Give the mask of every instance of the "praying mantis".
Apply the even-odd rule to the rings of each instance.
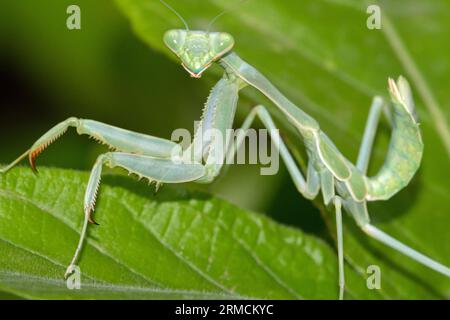
[[[381,97],[375,97],[372,102],[356,165],[348,160],[321,129],[319,123],[287,98],[258,70],[243,60],[233,51],[234,39],[229,33],[191,30],[178,13],[168,6],[185,23],[185,29],[173,29],[166,32],[163,39],[165,44],[180,60],[184,69],[194,78],[199,78],[214,62],[224,69],[224,75],[213,88],[207,100],[197,132],[191,145],[184,150],[173,141],[130,131],[92,120],[72,117],[56,125],[41,137],[23,154],[6,167],[0,169],[0,174],[6,173],[27,156],[32,169],[36,171],[36,159],[41,152],[66,132],[69,127],[74,127],[79,135],[87,135],[111,147],[112,151],[100,155],[93,166],[86,189],[84,201],[84,219],[77,248],[66,272],[66,278],[72,272],[81,252],[89,223],[97,224],[92,216],[99,190],[103,166],[119,167],[159,185],[163,183],[183,183],[187,182],[210,183],[220,174],[224,162],[214,157],[217,146],[211,139],[202,135],[209,129],[214,129],[226,135],[226,130],[232,128],[237,107],[239,91],[248,86],[260,91],[278,108],[303,139],[308,161],[306,172],[302,172],[282,139],[272,139],[299,193],[307,199],[315,199],[321,190],[324,204],[334,207],[336,217],[339,282],[339,299],[343,299],[345,288],[342,213],[343,209],[352,216],[356,223],[366,234],[418,262],[450,278],[450,268],[409,247],[372,225],[367,208],[367,202],[387,200],[407,186],[420,166],[423,150],[423,145],[411,90],[407,80],[400,76],[397,81],[389,78],[388,85],[391,100],[388,109],[392,130],[391,140],[384,164],[375,176],[367,177],[367,170],[380,116],[387,104]],[[242,135],[236,140],[241,143],[243,136],[257,116],[272,134],[276,126],[267,108],[261,104],[252,109],[242,125]],[[201,150],[193,148],[202,137]]]

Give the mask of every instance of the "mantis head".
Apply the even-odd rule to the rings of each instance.
[[[194,31],[178,29],[174,29],[166,32],[164,36],[164,44],[181,59],[182,65],[189,73],[193,77],[200,78],[203,72],[215,61],[216,61],[229,52],[230,52],[234,45],[234,40],[231,34],[219,32]]]

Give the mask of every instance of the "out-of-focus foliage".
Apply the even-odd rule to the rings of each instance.
[[[450,261],[449,204],[449,156],[444,144],[449,139],[435,124],[449,121],[450,96],[447,89],[450,82],[449,35],[449,4],[444,0],[420,1],[407,0],[380,2],[384,10],[382,30],[367,30],[366,3],[359,1],[300,1],[252,0],[235,7],[233,0],[187,1],[170,1],[195,29],[205,28],[212,17],[227,8],[236,9],[216,22],[214,29],[227,31],[235,36],[237,53],[263,72],[290,98],[319,121],[323,129],[350,159],[355,159],[371,99],[374,94],[386,95],[386,77],[403,74],[411,80],[414,89],[425,142],[425,154],[422,168],[413,183],[392,200],[369,206],[374,223],[406,243],[449,265]],[[219,77],[219,67],[207,72],[202,80],[191,80],[160,40],[165,30],[182,26],[176,17],[156,0],[118,0],[120,11],[109,0],[77,1],[82,10],[82,31],[69,31],[65,28],[66,10],[71,1],[47,1],[4,2],[0,14],[0,62],[6,85],[2,87],[0,129],[2,148],[0,162],[7,162],[23,151],[40,134],[58,121],[73,115],[95,119],[139,131],[168,138],[173,129],[180,127],[192,128],[211,86]],[[331,237],[326,232],[318,211],[296,193],[284,171],[274,177],[260,177],[255,166],[234,166],[209,190],[235,202],[239,206],[269,213],[273,218],[326,238],[333,247],[333,215],[318,204]],[[437,274],[368,239],[347,218],[345,234],[346,261],[364,278],[367,265],[376,264],[382,268],[382,296],[388,298],[440,298],[449,296],[450,282]],[[88,170],[101,149],[72,134],[67,135],[44,154],[41,163]],[[389,136],[389,127],[383,122],[377,140],[370,172],[375,174],[383,160]],[[240,108],[239,121],[247,113],[251,104],[267,101],[250,89],[244,89],[246,103]],[[442,117],[430,112],[429,94],[435,98]],[[137,34],[151,49],[137,39],[121,12],[128,18]],[[301,143],[289,134],[290,145],[301,150]],[[278,116],[280,127],[286,130],[283,119]],[[425,85],[415,77],[417,70]]]

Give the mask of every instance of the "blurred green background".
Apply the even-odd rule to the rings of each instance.
[[[19,1],[3,1],[0,13],[0,102],[1,106],[0,127],[1,146],[0,163],[11,161],[54,124],[71,116],[92,119],[168,139],[175,128],[193,129],[193,121],[198,119],[209,91],[219,76],[218,68],[207,71],[201,80],[193,80],[162,46],[163,30],[181,26],[176,17],[156,1],[149,0],[140,26],[138,12],[134,17],[134,27],[144,42],[134,33],[130,22],[112,0],[41,1],[23,0]],[[247,2],[217,22],[216,29],[228,31],[236,37],[238,53],[261,70],[292,99],[319,120],[322,127],[351,160],[355,160],[371,98],[375,94],[386,95],[386,78],[400,74],[411,77],[411,71],[391,37],[364,28],[367,15],[364,9],[368,3],[357,1],[286,1],[255,0]],[[375,221],[400,238],[426,250],[445,263],[450,263],[449,226],[449,153],[444,144],[447,139],[436,127],[436,116],[429,113],[425,96],[418,93],[417,82],[412,81],[424,132],[425,154],[423,167],[409,188],[389,202],[370,206]],[[450,75],[449,42],[450,9],[447,1],[380,1],[386,8],[415,64],[425,77],[441,112],[440,120],[446,127],[449,120],[450,96],[448,89]],[[270,215],[276,220],[322,237],[332,245],[333,232],[329,232],[319,210],[310,202],[298,195],[283,166],[277,176],[260,176],[258,165],[240,166],[234,165],[211,186],[197,186],[245,208]],[[38,165],[90,170],[96,157],[106,149],[71,131],[39,156]],[[232,1],[194,1],[171,2],[197,29],[206,26],[209,19],[224,9],[233,8]],[[374,174],[382,163],[389,138],[389,128],[383,120],[370,170]],[[428,291],[450,297],[450,285],[439,276],[414,266],[411,272],[428,277],[436,285]],[[66,28],[66,7],[77,3],[82,9],[82,31],[71,31]],[[256,100],[261,101],[261,97],[246,91],[239,106],[236,126],[240,123]],[[383,247],[368,241],[351,225],[352,240],[363,244],[363,250],[370,248],[378,258]],[[358,247],[353,247],[348,251],[356,263],[363,256]],[[295,138],[279,121],[291,144]],[[401,265],[404,260],[391,252],[391,258]],[[134,1],[120,0],[123,7]],[[294,143],[301,151],[301,144]]]

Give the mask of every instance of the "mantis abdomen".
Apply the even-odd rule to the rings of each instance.
[[[369,189],[368,200],[387,200],[407,185],[413,177],[420,166],[423,150],[423,144],[418,123],[414,114],[414,107],[410,98],[405,101],[401,101],[401,95],[391,84],[392,99],[393,103],[392,122],[393,129],[389,148],[386,159],[378,174],[373,177],[367,178],[367,184]],[[407,86],[407,82],[400,78],[399,88],[401,92],[403,86]],[[409,90],[400,93],[404,96]]]

